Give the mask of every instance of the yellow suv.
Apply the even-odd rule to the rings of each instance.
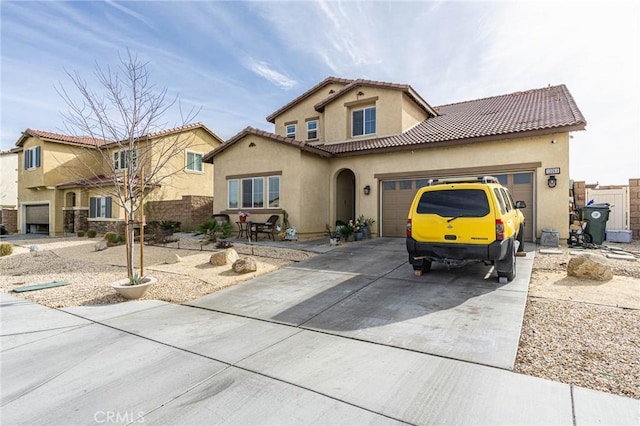
[[[495,177],[483,176],[484,177],[430,180],[428,185],[419,189],[412,202],[407,221],[406,244],[410,262],[417,276],[430,270],[433,261],[456,267],[479,261],[494,265],[499,278],[503,277],[510,281],[516,276],[516,251],[524,251],[524,216],[519,209],[527,207],[523,201],[514,202],[507,188],[503,187]]]

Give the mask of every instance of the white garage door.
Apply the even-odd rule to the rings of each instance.
[[[389,237],[405,237],[406,224],[409,208],[415,194],[420,187],[427,185],[429,178],[407,179],[398,178],[393,180],[386,180],[382,182],[382,236]],[[527,206],[523,211],[527,225],[525,229],[525,240],[533,242],[534,228],[534,183],[533,172],[528,172],[485,174],[497,177],[503,185],[509,189],[514,199],[518,201],[525,201]]]

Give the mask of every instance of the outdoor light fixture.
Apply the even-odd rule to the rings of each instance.
[[[555,176],[552,175],[548,177],[548,181],[547,181],[549,188],[553,188],[556,187],[557,181]]]
[[[369,195],[371,190],[371,189],[370,185],[366,185],[363,189],[365,195]]]

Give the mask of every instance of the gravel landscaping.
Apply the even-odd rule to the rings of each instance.
[[[544,255],[537,248],[515,368],[516,372],[588,388],[640,399],[640,260],[608,260],[614,272],[614,279],[606,283],[567,277],[566,266],[572,256],[567,247],[558,247],[562,254]],[[50,239],[13,241],[15,254],[0,258],[0,291],[8,292],[18,286],[55,281],[68,281],[72,285],[19,294],[20,296],[53,308],[78,305],[107,304],[126,301],[110,287],[110,283],[126,274],[124,263],[124,246],[111,247],[99,252],[93,250],[97,239],[75,238]],[[230,265],[217,267],[209,263],[213,245],[202,246],[196,239],[181,239],[179,243],[144,247],[145,273],[157,277],[159,282],[146,293],[143,299],[156,299],[174,303],[182,303],[315,255],[306,251],[235,243],[234,248],[240,256],[251,256],[258,262],[258,272],[240,275],[230,270]],[[640,257],[640,243],[616,245]],[[44,251],[28,252],[31,245],[39,245]],[[601,255],[601,250],[593,249],[586,252]],[[166,263],[175,260],[177,255],[180,262]]]

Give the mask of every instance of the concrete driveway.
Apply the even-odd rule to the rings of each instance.
[[[640,401],[624,398],[510,372],[516,353],[533,253],[518,259],[518,279],[501,286],[484,265],[449,271],[435,266],[430,274],[414,277],[401,239],[377,239],[350,245],[180,306],[154,301],[52,310],[2,293],[2,422],[8,424],[71,424],[148,422],[155,424],[639,424]]]

